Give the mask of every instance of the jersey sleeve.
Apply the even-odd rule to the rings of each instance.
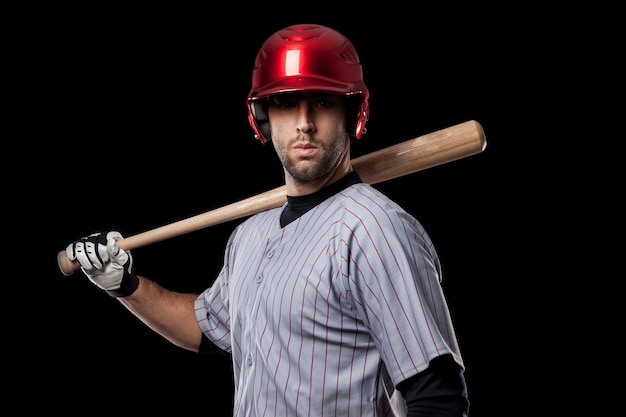
[[[358,199],[359,203],[348,211],[346,219],[344,257],[346,264],[346,291],[362,321],[366,324],[393,380],[397,384],[425,369],[433,358],[450,353],[463,368],[462,360],[441,283],[442,273],[438,256],[430,239],[421,224],[392,201],[376,195],[366,193]]]
[[[208,288],[198,295],[194,303],[196,318],[205,337],[218,347],[229,353],[232,353],[229,307],[228,277],[229,275],[229,259],[231,255],[233,237],[231,236],[225,250],[224,263],[220,272],[211,287]]]

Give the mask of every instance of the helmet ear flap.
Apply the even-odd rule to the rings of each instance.
[[[257,100],[250,102],[250,108],[254,123],[257,128],[257,134],[261,136],[259,139],[264,143],[268,141],[271,137],[270,130],[269,118],[268,114],[267,103],[263,100]]]

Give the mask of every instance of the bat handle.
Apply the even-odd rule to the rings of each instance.
[[[66,276],[71,276],[75,270],[80,269],[80,263],[76,261],[71,261],[64,250],[58,252],[57,258],[57,262],[60,269],[62,273]]]

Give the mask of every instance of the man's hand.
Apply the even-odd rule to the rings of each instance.
[[[79,262],[84,273],[93,283],[114,297],[125,297],[132,294],[138,287],[139,281],[132,271],[133,261],[130,251],[126,252],[117,246],[117,240],[124,238],[118,231],[110,231],[105,233],[94,233],[68,245],[66,249],[66,254],[70,260]]]

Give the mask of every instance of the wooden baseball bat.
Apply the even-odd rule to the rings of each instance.
[[[465,122],[411,139],[353,159],[352,164],[365,183],[373,184],[396,178],[482,152],[486,146],[485,134],[481,125],[475,120]],[[117,245],[124,250],[134,249],[211,226],[247,216],[280,206],[286,202],[286,189],[284,185],[265,192],[213,210],[119,240]],[[60,270],[64,275],[68,276],[81,267],[79,262],[69,260],[64,249],[58,253],[57,259]]]

